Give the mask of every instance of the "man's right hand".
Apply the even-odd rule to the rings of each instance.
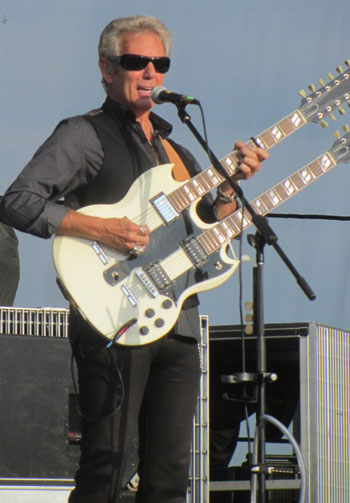
[[[70,210],[65,217],[56,232],[56,235],[63,235],[94,240],[125,252],[130,253],[136,245],[145,248],[149,242],[149,228],[145,225],[139,225],[134,223],[126,217],[120,218],[103,218],[87,215]]]

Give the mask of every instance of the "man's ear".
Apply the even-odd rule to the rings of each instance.
[[[112,72],[111,67],[111,63],[108,61],[104,59],[100,59],[98,63],[103,79],[106,83],[111,83],[112,79],[111,74]]]

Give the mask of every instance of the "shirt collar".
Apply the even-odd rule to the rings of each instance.
[[[110,113],[111,115],[116,116],[119,120],[124,121],[131,122],[136,122],[135,115],[133,111],[111,99],[112,98],[107,97],[102,107],[103,110]],[[172,125],[164,119],[151,111],[150,117],[154,130],[156,137],[158,134],[164,138],[169,136],[172,130]]]

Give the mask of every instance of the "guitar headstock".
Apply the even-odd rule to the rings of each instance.
[[[339,131],[334,132],[334,136],[336,137],[336,141],[333,144],[329,152],[338,164],[338,162],[350,162],[350,129],[349,125],[344,125],[342,128],[345,133],[342,137]]]
[[[320,122],[321,126],[325,127],[328,125],[325,119],[328,115],[332,120],[336,120],[335,112],[337,111],[342,115],[346,113],[345,109],[341,106],[345,104],[350,107],[350,59],[344,62],[348,69],[344,71],[342,67],[337,67],[338,76],[334,77],[331,73],[328,74],[329,82],[325,83],[322,79],[318,79],[321,87],[317,89],[313,83],[309,87],[311,93],[307,95],[303,90],[298,93],[303,97],[299,109],[308,122]]]

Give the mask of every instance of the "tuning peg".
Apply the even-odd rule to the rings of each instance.
[[[330,115],[329,116],[331,120],[336,121],[337,120],[334,114],[332,112],[328,114]]]
[[[254,322],[253,321],[253,314],[249,313],[248,312],[245,316],[245,322],[250,323]]]
[[[311,84],[307,87],[311,90],[309,91],[315,92],[316,90],[316,88],[314,84]]]
[[[347,67],[350,67],[350,59],[348,59],[344,62]]]
[[[320,123],[321,127],[324,128],[328,127],[328,123],[324,120],[321,120]]]
[[[337,139],[340,139],[341,137],[341,133],[337,130],[333,132],[333,136]]]
[[[318,81],[319,83],[322,87],[325,86],[325,83],[323,79],[321,77]]]
[[[339,106],[338,111],[340,115],[345,115],[346,111],[345,112],[344,108],[340,107]]]
[[[346,102],[348,107],[350,108],[350,100],[349,100]]]
[[[340,74],[342,74],[344,70],[343,69],[341,66],[338,66],[336,69],[336,71]]]
[[[350,126],[347,124],[346,124],[342,126],[343,131],[346,133],[350,132]]]
[[[330,71],[327,76],[328,76],[329,80],[334,80],[334,76],[333,75]]]
[[[305,90],[301,89],[301,91],[300,89],[298,93],[302,98],[306,98],[307,94],[306,94]]]

